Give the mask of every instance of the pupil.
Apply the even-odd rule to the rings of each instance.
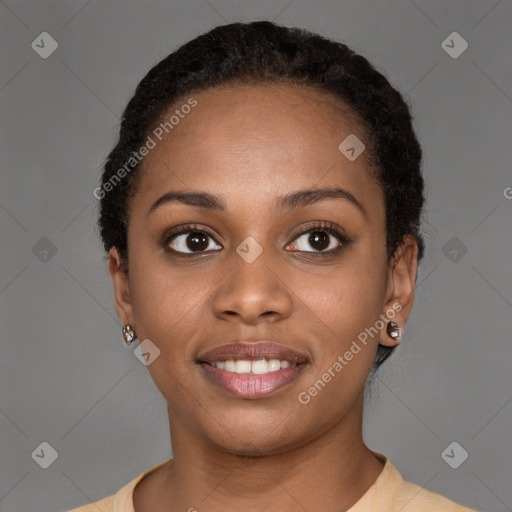
[[[329,246],[329,239],[328,235],[324,232],[320,231],[315,231],[310,234],[309,238],[309,242],[311,246],[318,250],[322,250]]]
[[[205,250],[208,246],[208,241],[207,236],[203,233],[192,233],[188,235],[186,240],[187,246],[191,251],[198,251]]]

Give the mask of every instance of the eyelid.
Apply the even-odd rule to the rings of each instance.
[[[348,239],[344,233],[342,228],[336,224],[330,221],[320,220],[316,221],[311,221],[306,224],[306,226],[302,226],[301,230],[298,234],[294,239],[301,235],[309,232],[313,232],[316,230],[320,231],[320,230],[328,232],[340,238]]]
[[[213,231],[209,228],[198,224],[194,224],[186,223],[187,224],[182,224],[165,231],[164,237],[171,238],[176,235],[185,233],[190,232],[203,232],[207,234],[213,238],[215,238]]]

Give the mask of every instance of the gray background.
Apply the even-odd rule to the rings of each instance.
[[[424,168],[429,203],[425,218],[426,256],[420,267],[415,308],[398,354],[383,367],[366,405],[364,432],[368,446],[387,455],[405,478],[481,511],[512,511],[512,383],[510,346],[512,295],[511,249],[512,201],[511,145],[512,95],[512,1],[459,1],[281,1],[237,2],[230,0],[153,1],[0,1],[0,56],[1,146],[0,226],[1,232],[0,290],[1,325],[0,390],[0,511],[5,512],[62,511],[113,493],[135,476],[171,456],[165,403],[143,365],[123,343],[114,307],[110,280],[96,230],[97,202],[92,194],[104,159],[116,139],[120,115],[138,82],[150,67],[179,45],[214,26],[228,22],[268,19],[287,25],[303,26],[346,43],[371,60],[411,100],[417,132],[425,153]],[[450,468],[440,454],[455,440],[470,454],[458,469]],[[42,31],[48,31],[60,46],[44,60],[30,46]],[[470,44],[464,53],[454,60],[440,45],[455,30]],[[46,440],[59,454],[49,469],[42,469],[30,455]]]

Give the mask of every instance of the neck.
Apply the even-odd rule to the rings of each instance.
[[[137,512],[152,510],[171,512],[178,510],[216,511],[235,510],[256,511],[309,510],[338,511],[347,510],[356,503],[375,481],[383,469],[383,464],[364,443],[362,437],[362,410],[363,402],[362,396],[359,405],[352,410],[352,414],[328,431],[291,450],[281,453],[255,457],[241,456],[221,450],[196,435],[169,414],[174,449],[173,460],[154,472],[153,479],[139,489],[138,495],[133,497]]]

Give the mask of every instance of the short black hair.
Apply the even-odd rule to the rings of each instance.
[[[117,248],[127,269],[127,231],[130,203],[136,189],[139,164],[126,172],[126,164],[140,148],[168,109],[179,100],[197,92],[217,87],[268,83],[310,87],[336,98],[341,106],[353,112],[364,133],[367,157],[374,176],[382,188],[385,202],[386,244],[388,259],[393,256],[406,235],[412,235],[418,246],[418,262],[424,255],[424,242],[420,231],[424,185],[421,169],[422,150],[413,129],[411,112],[403,97],[369,61],[341,42],[334,41],[302,28],[289,28],[267,21],[258,21],[249,23],[235,23],[219,26],[186,43],[155,65],[139,83],[123,114],[118,142],[107,157],[102,178],[100,211],[98,224],[104,248],[107,252],[113,247]],[[379,367],[394,349],[379,345],[374,366]],[[119,171],[124,165],[125,171],[119,180]]]

